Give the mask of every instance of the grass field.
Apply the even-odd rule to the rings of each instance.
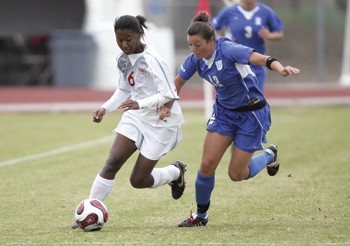
[[[119,113],[111,114],[100,124],[92,124],[90,113],[40,114],[2,114],[0,126],[0,226],[0,245],[350,245],[350,111],[348,106],[326,106],[322,107],[292,107],[272,109],[273,124],[268,136],[270,143],[278,144],[282,166],[277,176],[269,177],[265,170],[252,180],[234,183],[227,176],[227,154],[223,160],[216,173],[216,186],[213,193],[208,226],[195,228],[178,228],[177,224],[189,215],[191,207],[195,208],[194,181],[200,160],[206,120],[200,110],[184,110],[186,122],[183,126],[184,139],[180,145],[159,162],[159,166],[164,166],[177,159],[182,159],[188,164],[187,179],[187,188],[183,197],[176,201],[171,198],[170,188],[166,186],[155,189],[138,190],[131,187],[128,178],[136,156],[128,161],[117,176],[115,188],[105,202],[109,210],[109,220],[102,231],[86,233],[81,230],[70,229],[76,205],[89,194],[91,183],[106,159],[113,136],[111,132],[120,117]]]

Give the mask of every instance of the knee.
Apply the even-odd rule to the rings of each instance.
[[[230,179],[235,182],[244,180],[247,178],[245,177],[244,177],[243,173],[240,173],[236,171],[229,171],[228,176],[229,174]]]
[[[211,164],[210,161],[202,161],[200,168],[200,173],[205,176],[212,176],[215,172],[215,168],[212,166],[215,166]]]
[[[143,181],[145,181],[141,178],[138,178],[134,176],[131,176],[129,180],[131,185],[132,185],[133,188],[135,188],[139,189],[144,188]]]

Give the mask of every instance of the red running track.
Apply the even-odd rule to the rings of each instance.
[[[44,87],[0,87],[0,111],[6,111],[6,106],[12,106],[17,105],[17,109],[25,105],[31,104],[35,112],[35,105],[53,104],[68,103],[72,104],[76,103],[101,103],[107,100],[114,92],[110,90],[101,90],[82,88],[66,88]],[[276,87],[266,87],[265,95],[270,104],[274,105],[307,104],[350,104],[350,87],[330,86],[322,86],[316,85],[303,87],[299,85],[293,87],[289,85],[284,87],[280,86]],[[189,102],[188,108],[192,102],[197,102],[197,105],[202,105],[204,97],[202,87],[198,86],[193,87],[189,86],[185,86],[181,92],[181,98],[180,102]]]

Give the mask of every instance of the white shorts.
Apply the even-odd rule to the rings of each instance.
[[[169,127],[154,127],[149,124],[141,122],[139,119],[129,117],[124,114],[121,120],[118,125],[113,132],[120,134],[134,141],[137,148],[139,149],[141,154],[145,157],[152,160],[158,160],[164,155],[177,146],[180,142],[182,138],[182,134],[181,130],[179,126]]]

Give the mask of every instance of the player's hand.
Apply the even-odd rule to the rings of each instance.
[[[160,120],[164,120],[166,116],[167,117],[171,116],[171,109],[165,105],[162,105],[157,108],[157,112],[159,112],[159,118]]]
[[[98,123],[100,123],[101,122],[103,118],[106,113],[106,109],[102,108],[99,108],[99,109],[93,112],[93,122]]]
[[[269,40],[270,38],[270,34],[271,34],[268,28],[264,27],[261,27],[261,28],[258,34],[262,39]]]
[[[288,66],[285,67],[280,71],[279,72],[280,75],[284,77],[291,75],[295,75],[300,73],[302,71],[299,69],[294,67]]]
[[[122,103],[118,108],[118,109],[123,111],[124,112],[128,110],[135,110],[139,109],[139,105],[137,101],[130,99],[128,99]]]

